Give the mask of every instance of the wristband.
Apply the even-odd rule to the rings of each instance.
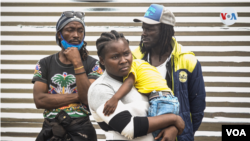
[[[81,66],[81,67],[76,68],[73,70],[78,70],[84,67],[85,66]]]
[[[86,73],[85,70],[84,72],[77,73],[74,75],[78,75]]]

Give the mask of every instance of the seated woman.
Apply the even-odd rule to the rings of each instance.
[[[159,134],[155,139],[157,139],[163,136],[163,140],[167,139],[173,141],[176,139],[177,133],[181,134],[184,128],[184,122],[180,116],[173,114],[166,114],[153,117],[147,117],[147,113],[149,105],[148,99],[145,95],[141,95],[133,86],[132,90],[119,101],[115,110],[111,115],[107,116],[104,115],[103,111],[105,103],[116,93],[122,84],[124,75],[125,76],[128,74],[130,70],[132,62],[132,55],[129,46],[128,41],[124,38],[123,34],[120,34],[115,31],[111,31],[110,33],[102,33],[101,37],[97,40],[96,44],[99,58],[101,63],[101,67],[106,69],[103,75],[93,83],[90,87],[88,91],[88,95],[89,107],[94,119],[95,119],[101,128],[106,131],[106,140],[125,140],[132,139],[135,141],[139,140],[148,141],[153,141],[154,139],[151,133],[156,130],[165,128],[167,129],[162,130]]]

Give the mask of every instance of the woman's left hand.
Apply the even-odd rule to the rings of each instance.
[[[162,137],[162,140],[160,141],[175,141],[175,140],[177,136],[178,131],[176,127],[175,126],[172,126],[168,127],[164,129],[159,133],[157,137],[154,138],[156,139],[160,139],[158,138]]]
[[[68,48],[63,52],[67,59],[74,65],[78,64],[76,63],[81,63],[81,59],[80,54],[78,50],[78,48],[74,47],[70,47]]]

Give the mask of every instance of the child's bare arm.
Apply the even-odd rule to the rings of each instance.
[[[124,82],[117,92],[115,94],[113,97],[117,99],[118,100],[119,100],[123,97],[128,93],[129,93],[134,85],[135,81],[134,83],[135,80],[134,76],[131,72],[128,77]]]
[[[122,85],[112,98],[105,103],[103,113],[108,116],[114,112],[117,106],[118,101],[128,93],[129,93],[132,88],[133,87],[135,82],[135,78],[133,74],[131,72],[128,77],[124,82]]]

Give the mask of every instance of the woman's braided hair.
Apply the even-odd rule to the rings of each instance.
[[[96,42],[97,52],[98,56],[101,56],[103,59],[105,56],[105,52],[103,50],[110,42],[120,40],[118,39],[122,39],[122,40],[127,42],[129,45],[129,42],[124,36],[122,33],[118,33],[117,31],[113,30],[110,31],[112,32],[104,32],[102,33],[100,38],[99,39],[98,38]],[[99,64],[102,69],[104,70],[105,68],[101,63]]]
[[[158,44],[161,48],[161,50],[159,56],[159,61],[160,61],[162,56],[167,52],[168,52],[169,47],[171,46],[171,42],[172,38],[173,37],[175,32],[173,26],[171,25],[169,25],[161,23],[160,32],[160,34],[158,42],[160,44]],[[142,39],[139,44],[141,52],[146,54],[148,54],[150,50],[147,50],[143,45]]]

